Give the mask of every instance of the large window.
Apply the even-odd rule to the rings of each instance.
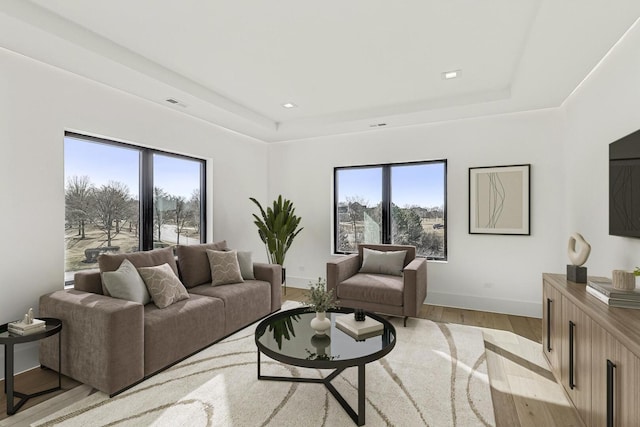
[[[67,132],[64,139],[65,199],[65,265],[66,281],[71,281],[74,271],[96,268],[97,257],[102,253],[123,253],[184,244],[193,244],[204,242],[205,230],[204,224],[205,164],[203,160]]]
[[[447,256],[446,221],[446,160],[369,166],[339,167],[334,169],[334,253],[356,253],[358,243],[381,243],[408,244],[416,246],[418,255],[431,259],[446,260]]]

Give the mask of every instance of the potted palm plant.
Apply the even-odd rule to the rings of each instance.
[[[259,202],[254,198],[249,199],[256,204],[260,211],[260,216],[253,214],[254,219],[254,223],[258,228],[259,237],[265,245],[268,259],[270,263],[282,265],[283,279],[283,284],[286,278],[284,264],[286,254],[295,238],[303,228],[298,228],[301,218],[295,214],[295,209],[291,201],[279,195],[277,199],[273,201],[273,207],[267,207],[266,212]]]

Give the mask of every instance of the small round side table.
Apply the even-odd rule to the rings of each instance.
[[[7,405],[7,415],[12,415],[16,413],[28,399],[35,397],[61,389],[61,336],[62,324],[61,320],[54,318],[39,318],[45,321],[45,329],[38,332],[26,335],[15,334],[8,331],[8,324],[0,325],[0,344],[4,345],[4,361],[5,383],[4,391],[6,395]],[[37,341],[58,334],[58,386],[32,394],[25,394],[14,390],[14,345],[24,343]],[[14,396],[20,399],[18,403],[14,405]]]

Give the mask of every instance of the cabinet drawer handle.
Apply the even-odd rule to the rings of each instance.
[[[570,389],[574,389],[576,385],[574,381],[575,380],[574,375],[574,360],[575,356],[574,351],[574,335],[575,323],[569,320],[569,385]]]
[[[614,383],[615,371],[616,365],[607,358],[607,427],[614,427]]]
[[[553,301],[549,298],[547,298],[547,352],[551,352],[552,351],[551,342],[551,311],[552,303]]]

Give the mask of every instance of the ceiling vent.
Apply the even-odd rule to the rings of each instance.
[[[383,127],[387,125],[386,123],[378,123],[376,124],[372,124],[368,126],[372,128],[379,127]]]
[[[171,104],[180,106],[182,107],[186,107],[186,104],[183,103],[173,98],[167,98],[165,101]]]

